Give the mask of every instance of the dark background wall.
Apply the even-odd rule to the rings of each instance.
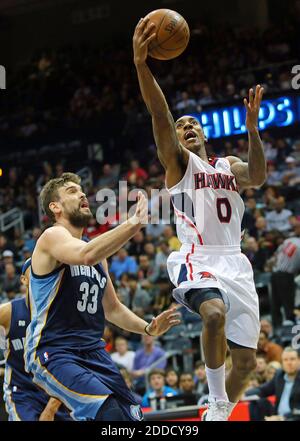
[[[191,24],[199,20],[205,23],[217,25],[221,22],[235,25],[242,25],[253,23],[263,27],[268,21],[268,0],[253,0],[249,3],[242,0],[213,0],[207,1],[197,0],[157,0],[129,1],[89,0],[82,1],[66,0],[45,0],[41,1],[27,0],[21,2],[17,0],[10,1],[6,0],[0,7],[0,63],[11,67],[27,59],[35,49],[50,45],[56,47],[70,43],[74,45],[83,41],[88,41],[98,45],[106,45],[113,40],[128,41],[131,37],[135,26],[139,18],[154,9],[161,8],[175,9],[185,17]]]

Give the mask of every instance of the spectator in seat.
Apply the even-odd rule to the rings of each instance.
[[[267,333],[261,330],[260,332],[258,344],[258,348],[257,353],[264,356],[267,363],[271,362],[272,361],[276,361],[280,362],[281,360],[281,356],[283,349],[281,346],[273,342],[269,341]]]
[[[138,231],[133,237],[130,242],[130,244],[128,248],[128,254],[131,256],[139,256],[144,253],[144,250],[145,240],[143,231]]]
[[[128,343],[127,339],[121,336],[118,336],[115,340],[115,348],[116,352],[114,352],[110,355],[115,363],[126,368],[128,370],[127,371],[131,372],[133,368],[133,364],[135,353],[136,352],[128,350]]]
[[[179,393],[171,387],[165,385],[165,370],[156,368],[151,371],[148,376],[148,381],[149,379],[150,386],[143,397],[142,403],[142,407],[148,407],[157,408],[157,402],[159,402],[161,398],[166,397],[174,396]]]
[[[256,359],[257,363],[256,368],[254,373],[258,384],[263,384],[266,380],[266,376],[267,362],[264,354],[259,354],[258,352]]]
[[[260,323],[260,327],[261,331],[264,331],[267,335],[269,340],[272,341],[273,341],[274,337],[273,328],[271,321],[270,321],[266,319],[261,319]]]
[[[261,216],[258,216],[255,220],[255,225],[254,234],[257,240],[264,238],[266,232],[267,224],[265,217]]]
[[[34,249],[37,241],[40,236],[42,232],[40,228],[38,227],[34,227],[32,232],[32,236],[31,238],[26,240],[25,243],[25,245],[32,253]]]
[[[130,163],[130,169],[127,174],[126,177],[126,178],[130,184],[134,185],[137,183],[137,179],[140,178],[147,180],[148,176],[147,172],[142,168],[140,166],[138,161],[136,160],[132,160]]]
[[[266,371],[266,380],[267,382],[272,380],[278,370],[282,368],[281,363],[276,361],[275,361],[268,363]]]
[[[129,274],[127,284],[127,289],[122,291],[122,301],[128,308],[141,317],[142,317],[150,311],[151,302],[151,298],[149,294],[146,290],[142,289],[139,283],[138,284],[138,279],[136,274]]]
[[[254,237],[251,237],[247,238],[244,244],[243,250],[245,254],[251,263],[254,270],[263,272],[265,264],[267,260],[268,254],[267,250],[259,247],[259,243],[257,241]]]
[[[283,173],[280,171],[279,171],[274,162],[275,161],[268,161],[267,164],[267,177],[266,184],[269,185],[281,185],[282,183],[282,179]]]
[[[196,387],[196,392],[200,395],[204,395],[208,394],[208,388],[206,375],[205,366],[205,362],[204,362],[200,360],[195,363],[194,375],[194,379]]]
[[[32,252],[31,251],[28,247],[24,246],[21,251],[22,253],[22,261],[24,261],[31,257],[32,256]]]
[[[153,243],[147,242],[144,246],[144,252],[143,254],[148,256],[149,262],[150,260],[151,265],[153,265],[157,254],[156,251],[156,249]]]
[[[4,265],[11,263],[9,264],[14,264],[14,253],[10,250],[5,250],[2,255],[3,263],[4,268],[6,266]]]
[[[114,274],[116,279],[119,280],[123,273],[129,273],[133,274],[137,272],[137,264],[134,258],[129,256],[125,248],[121,248],[118,252],[116,257],[114,257],[110,268],[110,272]]]
[[[181,114],[189,114],[195,112],[197,109],[197,104],[195,100],[189,97],[189,96],[188,92],[184,91],[181,94],[181,98],[179,102],[177,103],[176,107],[176,111]]]
[[[296,350],[290,347],[284,349],[282,356],[282,369],[278,370],[272,380],[262,385],[257,388],[251,389],[246,392],[246,396],[253,395],[257,395],[261,398],[266,398],[275,395],[276,399],[275,403],[275,407],[271,409],[270,415],[265,415],[270,409],[260,405],[259,401],[250,404],[250,413],[252,417],[254,413],[257,420],[262,419],[272,421],[276,420],[299,419],[300,411],[300,364],[299,355]]]
[[[152,277],[153,271],[153,266],[150,261],[148,255],[143,254],[139,256],[138,278],[140,282],[142,287],[149,288],[150,288],[151,284]]]
[[[287,232],[291,230],[290,218],[292,217],[293,213],[289,210],[284,208],[285,206],[285,199],[281,195],[274,203],[274,210],[266,214],[267,228],[268,231],[275,230],[282,232]]]
[[[159,245],[160,251],[156,254],[154,264],[154,271],[151,279],[154,284],[158,279],[168,279],[167,264],[167,259],[171,252],[168,241],[164,239],[160,239]]]
[[[284,172],[282,178],[282,183],[285,185],[292,186],[297,185],[300,181],[300,168],[295,158],[291,156],[288,156],[285,161],[287,168]]]
[[[103,188],[109,188],[113,189],[117,187],[118,181],[118,174],[110,164],[104,164],[103,167],[101,176],[97,183],[97,186],[99,190]]]
[[[163,235],[164,239],[168,241],[168,244],[171,251],[179,251],[181,244],[179,240],[175,234],[173,228],[170,226],[166,226],[163,231]]]
[[[143,344],[142,348],[137,350],[135,355],[133,369],[133,377],[135,378],[144,377],[146,369],[150,367],[153,363],[161,359],[156,368],[165,369],[167,361],[164,357],[166,353],[161,347],[155,345],[155,340],[153,336],[147,335],[143,335],[142,340]]]
[[[196,392],[195,389],[195,384],[193,376],[193,373],[187,372],[183,372],[185,373],[181,373],[179,380],[179,395],[183,396],[186,403],[187,404],[191,405],[195,405],[197,404],[200,397]]]
[[[16,269],[13,263],[7,263],[5,266],[5,272],[2,279],[2,290],[7,293],[9,292],[13,292],[18,293],[20,288],[20,279],[18,275],[16,273]]]
[[[6,250],[11,250],[14,254],[15,256],[16,252],[16,249],[13,243],[7,239],[7,238],[4,234],[0,232],[0,254],[1,254]]]
[[[84,235],[86,235],[90,240],[108,231],[109,227],[107,223],[103,225],[102,224],[98,224],[97,220],[95,218],[91,218],[87,227],[85,228]]]
[[[160,220],[158,215],[154,213],[151,217],[151,222],[148,223],[146,227],[146,232],[147,240],[151,241],[154,240],[159,239],[162,235],[165,228],[165,226]]]
[[[179,378],[178,374],[175,369],[171,368],[168,368],[166,371],[165,379],[166,385],[170,387],[175,390],[178,390],[179,386]]]
[[[193,393],[195,389],[195,385],[192,373],[181,373],[179,379],[179,385],[180,391],[181,393],[186,394]]]
[[[155,302],[153,306],[153,310],[158,314],[168,309],[171,305],[172,301],[172,297],[170,294],[172,291],[172,286],[169,281],[170,280],[163,278],[165,279],[159,279],[156,281],[156,285],[157,289],[155,295]]]
[[[281,306],[284,308],[285,316],[286,320],[294,321],[295,319],[294,311],[295,295],[295,285],[294,278],[298,273],[300,269],[300,222],[297,222],[294,228],[295,237],[287,238],[278,249],[276,253],[275,262],[271,278],[272,294],[272,298],[271,309],[273,326],[276,327],[281,326],[282,322]]]

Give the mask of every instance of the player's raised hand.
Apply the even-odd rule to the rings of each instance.
[[[129,220],[130,222],[140,228],[147,225],[148,221],[148,202],[146,198],[140,190],[138,193],[138,201],[135,213]]]
[[[141,18],[136,27],[133,38],[133,42],[134,62],[136,64],[140,64],[145,62],[147,58],[148,54],[148,47],[152,40],[153,41],[156,35],[154,31],[155,31],[155,24],[150,22],[148,17],[144,18]]]
[[[181,314],[175,311],[177,311],[177,307],[173,307],[163,312],[156,317],[152,319],[151,323],[147,326],[147,331],[150,335],[155,336],[159,336],[165,333],[172,327],[180,324],[181,323],[179,319],[180,315]]]
[[[252,87],[249,91],[249,99],[248,101],[245,97],[244,102],[244,103],[246,110],[246,125],[247,129],[249,132],[258,130],[258,119],[260,107],[264,91],[263,87],[259,85],[256,86],[255,95],[253,90]]]

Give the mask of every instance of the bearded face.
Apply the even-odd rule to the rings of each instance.
[[[55,203],[55,207],[59,211],[55,213],[64,218],[70,222],[70,224],[76,228],[84,228],[88,226],[90,220],[93,216],[90,210],[88,201],[85,194],[83,192],[81,186],[73,182],[69,182],[59,189],[59,201]]]
[[[85,228],[88,226],[89,222],[93,217],[88,205],[85,207],[80,206],[80,203],[78,208],[69,209],[67,205],[68,204],[63,204],[65,217],[69,220],[70,224],[77,228]],[[84,211],[82,210],[86,208]]]

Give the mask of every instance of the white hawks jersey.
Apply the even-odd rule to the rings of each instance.
[[[208,246],[240,246],[241,236],[241,224],[244,212],[244,204],[242,199],[239,194],[237,183],[233,174],[230,169],[230,164],[228,160],[224,158],[217,158],[209,163],[204,161],[194,153],[190,152],[188,164],[186,171],[180,182],[168,190],[170,194],[176,216],[176,221],[177,235],[181,243]]]

